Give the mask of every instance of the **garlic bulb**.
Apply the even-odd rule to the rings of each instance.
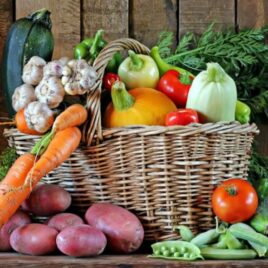
[[[50,62],[46,64],[43,70],[43,73],[44,77],[50,76],[54,76],[61,77],[62,75],[63,68],[67,63],[69,59],[67,57],[63,57],[58,60],[55,60]]]
[[[45,103],[41,103],[37,101],[33,102],[31,102],[25,109],[24,111],[25,115],[25,119],[28,127],[37,131],[40,133],[44,133],[52,126],[53,122],[53,113],[50,109]]]
[[[12,105],[14,110],[17,111],[18,111],[24,108],[31,102],[35,101],[36,99],[35,92],[33,86],[32,86],[28,84],[24,84],[16,88],[12,96]]]
[[[38,84],[41,80],[43,76],[43,68],[46,64],[46,61],[40,57],[37,56],[33,56],[24,67],[23,69],[23,73],[22,78],[23,82],[27,84],[34,85],[34,86]]]
[[[67,63],[67,64],[63,69],[62,75],[63,74],[61,81],[64,86],[65,92],[70,95],[80,95],[84,94],[88,91],[89,91],[96,81],[97,77],[97,74],[93,67],[88,64],[85,60],[72,60]]]
[[[35,89],[35,93],[37,98],[41,103],[45,103],[51,108],[56,108],[63,100],[65,93],[63,86],[60,79],[55,76],[52,76],[48,77],[44,77]]]

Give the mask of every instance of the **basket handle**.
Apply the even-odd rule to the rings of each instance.
[[[95,134],[98,142],[102,140],[101,115],[100,104],[102,85],[102,81],[106,66],[116,52],[123,50],[127,50],[131,49],[137,53],[144,54],[149,54],[151,50],[144,45],[134,39],[128,38],[123,38],[112,41],[105,46],[95,60],[93,66],[97,73],[97,80],[87,97],[86,107],[90,115],[90,119],[85,126],[83,130],[83,140],[89,145],[91,144]]]

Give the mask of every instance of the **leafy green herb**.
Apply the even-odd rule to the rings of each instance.
[[[13,148],[7,147],[0,155],[0,180],[2,180],[6,175],[9,169],[12,165],[16,159],[17,157],[16,150]]]
[[[174,36],[173,32],[163,31],[159,33],[159,40],[157,44],[157,45],[159,48],[159,52],[161,56],[161,57],[165,57],[170,56],[171,52],[171,50],[170,46],[173,44]]]
[[[161,45],[159,52],[166,62],[180,66],[196,74],[205,69],[207,62],[218,62],[225,70],[236,82],[238,94],[238,98],[249,105],[252,111],[252,120],[256,122],[261,121],[265,118],[268,118],[268,85],[267,81],[268,73],[268,45],[264,43],[268,33],[268,26],[258,29],[244,29],[237,33],[232,29],[221,31],[216,31],[212,23],[201,36],[193,33],[186,33],[181,39],[173,53],[170,47],[174,41],[174,37],[172,33],[168,32],[162,32],[157,43]],[[171,37],[173,37],[173,42],[171,42]]]
[[[253,147],[253,148],[249,165],[249,171],[248,178],[249,180],[253,185],[256,189],[260,189],[258,191],[259,198],[261,195],[261,191],[260,187],[259,187],[262,180],[267,179],[268,181],[268,157],[263,155],[258,152],[256,148],[256,143]]]

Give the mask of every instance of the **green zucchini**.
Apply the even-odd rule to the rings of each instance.
[[[14,116],[15,112],[12,106],[12,96],[15,88],[23,84],[21,76],[22,76],[23,67],[32,56],[39,56],[47,61],[51,60],[54,44],[53,36],[51,30],[52,24],[50,18],[50,12],[45,9],[41,9],[28,16],[29,17],[22,18],[13,23],[8,33],[7,39],[5,43],[3,54],[3,60],[1,74],[2,72],[2,87],[7,108],[10,116]]]

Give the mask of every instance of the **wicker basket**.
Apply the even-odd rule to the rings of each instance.
[[[94,64],[100,77],[88,99],[87,106],[90,112],[89,125],[84,128],[84,140],[89,143],[79,147],[67,161],[54,171],[44,178],[44,182],[59,184],[72,194],[74,207],[82,212],[93,202],[110,202],[123,206],[132,211],[141,219],[145,229],[145,239],[151,241],[177,238],[177,234],[172,231],[172,226],[182,224],[187,225],[195,232],[208,229],[215,225],[210,203],[211,193],[216,184],[230,177],[247,177],[248,165],[254,135],[258,133],[257,125],[241,125],[236,122],[227,123],[221,122],[213,124],[196,124],[188,126],[165,127],[155,126],[137,126],[121,128],[101,129],[100,98],[102,76],[107,63],[115,52],[124,49],[132,49],[139,53],[148,54],[149,49],[132,39],[121,39],[112,42],[104,48]],[[37,138],[33,136],[27,136],[20,133],[15,129],[7,129],[4,133],[8,140],[10,145],[15,146],[19,154],[29,151]]]

